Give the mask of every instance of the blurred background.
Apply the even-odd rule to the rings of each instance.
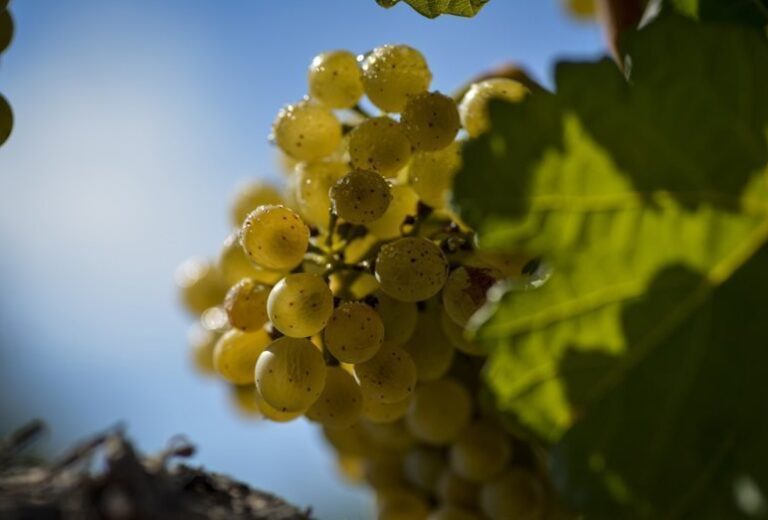
[[[521,63],[539,80],[550,86],[553,61],[562,58],[591,58],[605,52],[597,25],[570,19],[558,1],[492,0],[475,20],[446,17],[427,21],[404,5],[384,11],[371,0],[231,0],[215,2],[199,0],[69,0],[65,2],[19,1],[10,3],[17,34],[0,67],[0,90],[11,102],[17,119],[12,137],[0,151],[0,436],[38,416],[52,427],[44,451],[57,454],[77,439],[124,420],[130,435],[144,451],[159,451],[173,434],[184,433],[200,447],[195,462],[280,495],[298,505],[312,505],[321,520],[367,519],[372,513],[371,499],[364,489],[349,486],[336,474],[334,453],[326,449],[319,429],[303,420],[281,425],[250,421],[237,415],[224,386],[193,371],[185,335],[190,321],[178,305],[172,276],[177,263],[194,254],[214,255],[229,230],[227,207],[237,182],[256,177],[281,181],[276,155],[266,139],[275,111],[304,95],[306,67],[319,51],[342,48],[361,53],[383,43],[407,43],[421,50],[430,62],[436,90],[452,91],[474,75],[507,61]]]

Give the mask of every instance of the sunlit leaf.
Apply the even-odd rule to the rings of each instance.
[[[405,2],[418,12],[426,17],[433,18],[443,14],[467,17],[474,17],[489,0],[405,0]],[[387,8],[391,7],[400,2],[400,0],[376,0],[380,5]]]

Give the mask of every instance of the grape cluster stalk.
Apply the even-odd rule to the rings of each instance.
[[[507,428],[481,390],[485,351],[466,333],[477,311],[485,305],[489,289],[529,276],[531,258],[481,248],[474,233],[453,213],[450,203],[453,176],[461,166],[461,144],[488,129],[488,101],[494,97],[516,102],[531,94],[521,83],[498,77],[473,84],[460,100],[430,89],[432,74],[422,53],[406,45],[383,45],[360,57],[346,51],[324,52],[313,59],[309,68],[307,97],[278,111],[271,137],[283,155],[286,172],[285,190],[256,181],[239,189],[232,206],[233,233],[227,237],[216,260],[191,259],[179,267],[177,278],[184,306],[198,318],[190,335],[195,362],[199,368],[230,383],[234,401],[243,413],[283,423],[303,416],[319,425],[336,454],[341,473],[355,482],[365,482],[374,491],[380,520],[542,519],[555,517],[551,488],[536,449]]]

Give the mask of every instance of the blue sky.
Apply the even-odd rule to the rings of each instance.
[[[555,59],[593,58],[603,53],[601,36],[594,24],[573,22],[564,15],[557,0],[493,0],[475,20],[452,18],[425,20],[403,5],[384,11],[371,0],[128,0],[15,1],[11,7],[17,26],[17,37],[0,64],[0,90],[13,104],[17,121],[13,137],[0,151],[0,434],[31,417],[43,417],[51,424],[50,449],[59,451],[73,440],[122,420],[143,449],[159,450],[171,436],[182,431],[202,447],[196,461],[282,495],[298,504],[314,505],[321,519],[365,519],[370,513],[370,497],[365,491],[348,487],[335,476],[333,454],[324,447],[317,428],[302,421],[287,425],[253,424],[237,417],[227,403],[226,388],[195,375],[188,362],[185,339],[188,318],[178,309],[172,279],[174,266],[190,254],[213,254],[228,231],[227,204],[238,181],[251,177],[279,179],[274,152],[266,140],[272,118],[280,106],[304,95],[306,68],[315,53],[341,47],[360,53],[383,43],[407,43],[420,49],[431,63],[435,88],[449,92],[476,74],[503,62],[517,61],[548,85]]]

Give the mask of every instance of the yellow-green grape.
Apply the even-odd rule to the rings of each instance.
[[[340,122],[329,109],[306,101],[302,101],[295,104],[286,106],[280,110],[273,124],[273,134],[276,144],[287,154],[296,159],[306,161],[314,161],[330,155],[337,149],[342,140],[342,130]]]
[[[482,520],[480,515],[472,511],[448,505],[445,505],[430,513],[426,520]]]
[[[254,368],[260,355],[272,341],[268,333],[263,329],[252,332],[243,332],[236,329],[232,329],[223,335],[215,345],[213,356],[214,368],[224,379],[233,384],[238,385],[252,384],[254,380]]]
[[[465,387],[453,379],[446,378],[435,381],[421,383],[416,390],[412,399],[406,418],[407,425],[416,438],[426,443],[438,445],[448,444],[455,440],[469,421],[472,410],[471,398]]]
[[[219,306],[211,307],[207,309],[200,315],[199,322],[202,326],[208,330],[221,334],[228,331],[231,328],[228,321],[227,315],[223,308]]]
[[[259,407],[261,413],[263,417],[273,422],[284,423],[292,421],[302,416],[304,412],[303,410],[291,412],[285,412],[276,409],[267,403],[260,395],[257,389],[254,390]]]
[[[380,495],[378,507],[378,520],[426,520],[429,512],[429,508],[427,500],[419,494],[402,489],[395,490],[387,490]]]
[[[469,320],[485,303],[488,290],[492,287],[503,277],[502,273],[492,268],[480,268],[465,266],[461,266],[450,273],[443,289],[442,298],[445,310],[449,317],[460,326],[465,326]]]
[[[416,369],[413,361],[407,353],[400,347],[388,345],[384,345],[371,359],[363,363],[355,365],[355,373],[360,383],[361,389],[366,399],[373,399],[388,403],[392,403],[404,400],[412,393],[416,383]]]
[[[525,276],[523,271],[526,265],[534,258],[530,254],[505,252],[482,249],[476,249],[466,259],[465,264],[472,267],[487,268],[498,271],[502,274],[504,278],[512,278]]]
[[[305,411],[315,402],[322,392],[325,383],[327,370],[322,354],[309,340],[302,338],[281,337],[273,342],[258,358],[255,370],[256,385],[263,400],[276,409],[285,412]]]
[[[431,82],[432,76],[425,59],[419,51],[406,45],[385,45],[375,49],[364,58],[362,65],[364,90],[370,100],[379,108],[385,112],[399,113],[403,110],[409,98],[427,90]]]
[[[414,154],[408,168],[408,182],[424,203],[434,208],[439,209],[445,207],[452,189],[454,177],[461,165],[460,145],[455,142],[441,150],[433,152],[418,152]]]
[[[474,509],[478,503],[479,495],[479,487],[475,484],[462,478],[454,473],[450,469],[446,469],[439,478],[437,482],[437,497],[443,502],[452,506],[470,509]]]
[[[306,221],[310,224],[324,230],[328,228],[331,205],[329,192],[334,183],[348,173],[349,169],[346,163],[335,161],[321,161],[309,163],[301,163],[296,169],[296,199],[299,210]]]
[[[380,218],[386,211],[391,201],[392,196],[388,182],[379,174],[371,171],[355,170],[341,178],[330,188],[330,197],[334,210],[339,217],[353,224],[367,224]]]
[[[405,425],[403,421],[398,421],[387,423],[375,423],[368,421],[361,421],[361,425],[365,431],[372,445],[385,455],[391,455],[394,453],[399,453],[403,454],[413,446],[416,441]]]
[[[450,448],[450,460],[451,468],[459,475],[471,481],[482,482],[495,478],[503,472],[512,455],[512,446],[509,437],[501,427],[488,420],[480,420],[468,426]]]
[[[325,328],[324,333],[325,346],[331,354],[339,360],[346,363],[362,363],[372,358],[379,350],[382,344],[385,331],[383,322],[376,311],[365,303],[353,302],[345,302],[334,310]]]
[[[542,483],[532,474],[523,468],[513,468],[498,479],[484,484],[480,491],[480,502],[482,510],[491,520],[507,520],[512,518],[524,520],[534,520],[542,517],[545,507],[545,493]]]
[[[225,240],[219,255],[218,262],[218,268],[225,283],[230,287],[244,278],[250,278],[259,283],[267,285],[272,285],[284,276],[283,272],[260,268],[250,261],[242,247],[237,233],[232,233]]]
[[[590,19],[596,17],[596,4],[595,0],[564,0],[565,6],[568,12],[573,16],[580,19]]]
[[[347,51],[338,50],[319,54],[312,60],[309,70],[308,79],[309,93],[311,97],[329,108],[341,109],[353,107],[363,95],[362,74],[355,55]]]
[[[514,103],[522,100],[530,92],[524,85],[514,80],[505,78],[493,78],[473,84],[464,96],[459,106],[459,111],[463,127],[471,137],[476,137],[488,130],[490,123],[488,107],[490,99],[499,99]]]
[[[401,462],[398,458],[390,457],[382,457],[364,461],[363,466],[363,473],[364,479],[371,488],[378,491],[385,491],[402,487],[404,483],[404,479]]]
[[[480,343],[467,338],[465,335],[465,329],[453,321],[443,309],[441,312],[441,323],[443,332],[450,343],[456,349],[470,356],[487,356],[487,351]]]
[[[356,169],[374,171],[386,177],[392,177],[407,164],[412,152],[412,146],[401,124],[385,116],[381,116],[368,119],[359,124],[349,135],[349,155],[352,166]]]
[[[340,429],[323,428],[323,434],[328,442],[340,453],[346,455],[363,457],[368,456],[371,451],[371,442],[368,434],[358,422],[349,427]]]
[[[338,471],[346,481],[352,484],[358,484],[362,482],[364,478],[364,461],[360,457],[343,454],[338,454],[336,459]]]
[[[319,332],[325,327],[333,312],[333,296],[325,280],[319,275],[307,273],[294,273],[286,276],[272,288],[267,301],[267,310],[270,321],[281,332],[287,336],[298,338],[311,336]]]
[[[418,317],[418,313],[416,304],[412,302],[402,302],[391,297],[379,289],[374,295],[378,302],[376,308],[382,320],[385,332],[384,341],[393,345],[402,345],[412,336],[416,328]]]
[[[284,204],[283,198],[277,188],[261,181],[251,181],[238,187],[233,198],[231,205],[231,220],[233,225],[239,228],[247,216],[258,207],[262,205],[277,205]]]
[[[425,92],[414,96],[409,99],[401,116],[400,121],[408,138],[416,150],[429,151],[441,150],[453,142],[460,128],[460,119],[456,102],[450,97],[438,92]]]
[[[414,332],[410,338],[402,347],[411,355],[415,364],[419,381],[431,381],[442,377],[449,369],[454,358],[455,350],[443,332],[442,324],[440,320],[441,310],[435,301],[430,301],[418,315],[418,321]]]
[[[417,237],[405,237],[386,244],[380,248],[376,261],[375,274],[382,290],[390,296],[401,301],[412,302],[426,300],[438,293],[446,282],[448,267],[447,259],[439,247],[428,239]]]
[[[407,217],[417,215],[417,206],[419,201],[419,197],[411,187],[405,184],[395,184],[391,187],[392,199],[387,210],[381,218],[367,225],[369,232],[380,239],[388,240],[396,238],[401,236],[401,226]]]
[[[265,205],[259,207],[248,215],[243,224],[240,237],[241,244],[245,252],[252,261],[259,265],[268,269],[283,270],[289,270],[301,263],[309,245],[309,230],[298,214],[294,211],[286,207],[277,205]]]
[[[213,363],[213,351],[220,334],[202,327],[199,323],[195,323],[190,329],[188,333],[188,340],[194,365],[198,372],[204,375],[210,375],[215,373],[215,369]]]
[[[180,295],[182,302],[187,310],[194,315],[202,314],[206,309],[220,304],[226,293],[226,288],[217,269],[209,261],[197,258],[191,258],[182,263],[175,271],[175,280],[180,290]]]
[[[306,415],[309,419],[320,423],[329,428],[347,428],[356,422],[362,413],[363,399],[360,389],[353,376],[340,367],[328,367],[324,389],[315,403],[307,410]]]
[[[437,483],[439,478],[447,466],[444,453],[440,450],[423,446],[419,446],[409,451],[405,457],[403,465],[405,475],[409,482],[427,493],[431,494],[436,491]]]
[[[385,403],[376,399],[368,398],[364,398],[363,411],[363,417],[372,423],[383,424],[395,422],[404,417],[407,412],[410,402],[410,396],[400,401],[389,403]]]
[[[227,314],[230,325],[243,331],[252,331],[260,328],[268,321],[267,310],[267,299],[270,291],[269,287],[258,283],[246,277],[230,288],[224,300],[224,308]]]
[[[253,384],[245,385],[232,385],[230,388],[230,401],[238,414],[246,418],[257,418],[262,416],[255,388]]]

